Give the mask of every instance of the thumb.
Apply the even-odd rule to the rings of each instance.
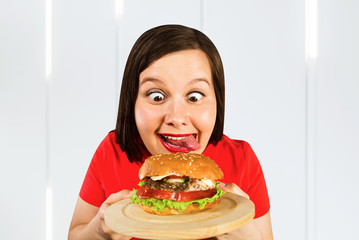
[[[122,190],[122,191],[115,193],[111,194],[103,203],[100,208],[98,212],[99,216],[101,220],[104,220],[104,213],[107,208],[111,205],[117,202],[126,198],[132,197],[131,196],[132,191],[126,190]]]
[[[249,195],[246,193],[240,188],[235,184],[233,183],[224,183],[220,182],[219,187],[220,188],[225,191],[228,192],[229,192],[245,197],[249,199]]]
[[[132,191],[128,190],[122,190],[122,191],[115,193],[112,194],[106,199],[105,203],[109,204],[110,205],[121,200],[126,198],[130,198],[132,194]]]

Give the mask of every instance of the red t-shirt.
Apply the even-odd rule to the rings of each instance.
[[[116,142],[114,132],[110,132],[101,143],[95,153],[89,167],[80,192],[80,196],[85,202],[98,207],[113,193],[126,189],[131,190],[138,187],[139,180],[138,173],[141,163],[130,163],[125,152],[122,151]],[[269,211],[270,205],[267,189],[262,169],[258,160],[250,145],[246,142],[241,140],[234,140],[229,138],[224,134],[222,140],[215,145],[209,143],[203,154],[214,160],[224,173],[224,178],[221,182],[237,184],[242,190],[248,194],[251,200],[255,205],[255,218],[261,217]]]

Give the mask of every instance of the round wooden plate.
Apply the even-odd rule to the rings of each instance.
[[[227,193],[221,197],[221,203],[210,209],[195,213],[179,215],[161,216],[147,213],[138,206],[132,203],[130,199],[124,199],[114,204],[107,208],[104,214],[106,225],[115,232],[128,236],[145,239],[155,239],[159,240],[166,239],[196,239],[207,238],[231,231],[241,227],[253,219],[255,212],[254,204],[246,198],[231,193]]]

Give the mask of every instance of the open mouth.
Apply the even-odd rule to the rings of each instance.
[[[188,152],[196,150],[200,148],[200,145],[197,140],[197,135],[196,133],[194,134],[158,134],[160,140],[163,145],[168,151],[173,152],[181,152],[188,153]]]

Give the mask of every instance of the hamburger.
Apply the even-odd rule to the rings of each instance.
[[[132,202],[139,205],[146,212],[159,215],[165,215],[189,213],[211,208],[219,203],[221,197],[225,192],[217,187],[219,182],[215,181],[223,178],[223,173],[214,161],[204,155],[192,153],[169,153],[154,155],[146,159],[139,171],[140,184],[140,188],[134,192],[131,198]]]

